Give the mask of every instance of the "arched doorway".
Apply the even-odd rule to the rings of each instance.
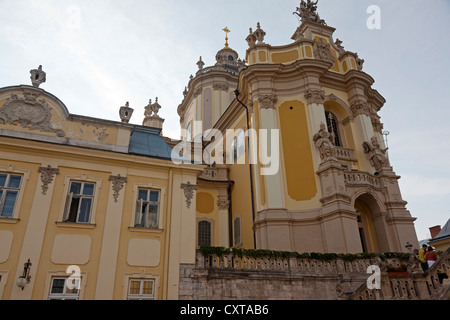
[[[373,196],[369,194],[363,194],[356,199],[354,204],[357,215],[358,232],[359,232],[361,244],[363,252],[380,252],[380,236],[384,239],[385,231],[383,222],[378,219],[381,211],[377,202]]]

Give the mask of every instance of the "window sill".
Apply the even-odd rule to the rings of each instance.
[[[68,222],[56,221],[57,226],[62,227],[74,228],[93,229],[96,227],[96,224],[80,223]]]
[[[16,224],[21,220],[17,218],[1,217],[0,217],[0,223],[15,224]]]
[[[129,231],[134,232],[150,233],[161,234],[163,231],[163,229],[150,229],[146,228],[132,227],[128,227]]]

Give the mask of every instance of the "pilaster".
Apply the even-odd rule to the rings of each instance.
[[[50,208],[52,196],[54,188],[53,177],[58,171],[49,165],[43,165],[39,171],[41,175],[41,182],[43,182],[43,186],[36,185],[34,197],[23,242],[17,269],[14,276],[11,294],[11,300],[31,300],[36,279],[36,276],[41,256],[42,249]],[[29,259],[32,264],[30,270],[30,282],[22,289],[17,286],[16,282],[23,273],[24,264]],[[49,175],[52,177],[50,180]]]
[[[115,280],[117,265],[117,260],[119,248],[120,233],[122,218],[122,214],[124,206],[124,188],[127,178],[119,175],[110,175],[110,194],[108,198],[102,243],[97,278],[97,282],[95,294],[95,300],[112,300],[113,298]]]

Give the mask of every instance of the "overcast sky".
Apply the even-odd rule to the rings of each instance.
[[[293,13],[299,5],[300,0],[231,0],[225,1],[205,0],[0,0],[0,87],[22,84],[31,84],[29,71],[42,65],[48,80],[40,87],[55,95],[65,103],[70,113],[119,121],[118,109],[128,101],[135,111],[130,123],[142,124],[144,109],[150,99],[158,98],[162,107],[160,114],[165,120],[164,135],[179,139],[180,133],[177,109],[183,98],[182,93],[191,75],[198,71],[196,63],[201,55],[207,66],[215,64],[215,55],[224,45],[224,26],[230,29],[229,44],[244,60],[247,47],[245,39],[251,26],[254,30],[258,21],[267,34],[264,42],[275,46],[292,43],[291,37],[300,21]],[[363,70],[375,79],[374,88],[386,98],[387,102],[380,114],[389,134],[390,159],[396,173],[401,176],[400,185],[408,209],[417,220],[415,224],[419,240],[429,237],[429,227],[445,224],[450,217],[450,170],[448,164],[450,156],[450,109],[448,96],[450,68],[450,43],[448,35],[450,28],[450,0],[445,0],[319,0],[318,12],[328,25],[337,28],[333,37],[341,39],[346,50],[357,52],[365,62]],[[377,5],[381,10],[381,29],[369,29],[366,23],[370,16],[367,12],[369,5]]]

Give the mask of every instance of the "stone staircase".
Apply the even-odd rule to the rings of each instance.
[[[446,280],[450,272],[450,248],[439,259],[432,268],[425,273],[422,272],[419,261],[410,256],[409,261],[394,255],[375,255],[371,257],[359,257],[351,259],[344,257],[333,257],[328,259],[298,256],[262,256],[258,257],[239,254],[235,252],[211,253],[206,254],[198,251],[195,265],[182,265],[180,269],[180,275],[179,298],[183,300],[277,300],[403,300],[412,300],[449,299],[450,289],[450,281]],[[367,286],[367,279],[371,276],[368,272],[370,266],[379,266],[381,273],[381,290],[370,290]],[[402,275],[395,275],[388,272],[390,266],[394,268],[407,264],[408,272]]]
[[[419,263],[415,261],[411,261],[408,266],[408,275],[393,275],[383,271],[381,278],[381,289],[368,289],[367,283],[363,283],[358,289],[353,292],[347,294],[348,299],[353,300],[450,300],[450,280],[448,279],[450,275],[450,248],[443,253],[432,267],[424,273],[421,269]]]

